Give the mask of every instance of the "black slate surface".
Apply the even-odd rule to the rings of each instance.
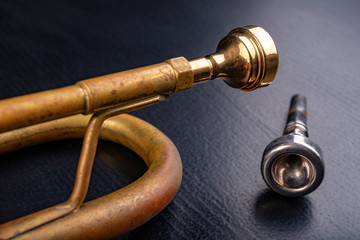
[[[2,0],[0,4],[0,99],[68,85],[79,80],[159,62],[172,57],[181,56],[189,58],[205,55],[215,50],[218,41],[232,28],[252,24],[264,27],[274,37],[280,56],[280,65],[276,81],[269,87],[247,93],[230,88],[220,80],[197,86],[190,90],[173,96],[169,101],[132,113],[156,126],[173,140],[182,157],[184,172],[182,185],[178,194],[170,205],[154,219],[119,239],[359,239],[358,227],[360,220],[360,182],[359,147],[360,139],[358,94],[360,89],[359,77],[360,5],[357,1],[117,1],[48,1]],[[80,139],[40,145],[0,157],[0,223],[42,209],[65,200],[70,194],[81,145]],[[324,182],[315,192],[303,198],[287,199],[270,192],[261,178],[260,164],[263,148],[282,133],[290,98],[294,93],[303,93],[308,99],[308,124],[310,137],[323,148],[326,170]],[[127,184],[140,176],[146,169],[140,159],[130,151],[110,143],[101,141],[95,163],[87,201],[106,194]]]

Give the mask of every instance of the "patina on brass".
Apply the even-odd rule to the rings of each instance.
[[[180,186],[182,175],[182,169],[180,157],[173,143],[161,132],[149,124],[129,115],[116,115],[145,107],[168,98],[171,94],[191,88],[194,84],[217,78],[224,78],[226,83],[232,87],[247,91],[269,85],[275,77],[278,65],[278,56],[274,42],[266,31],[255,25],[232,30],[219,44],[216,53],[189,61],[182,57],[170,59],[162,63],[82,81],[72,86],[22,96],[0,101],[0,154],[47,141],[81,137],[85,134],[73,191],[69,199],[63,203],[0,225],[0,239],[7,239],[15,237],[22,239],[89,239],[110,238],[134,229],[158,214],[174,197]],[[98,137],[121,144],[131,149],[144,159],[149,170],[139,179],[126,187],[95,200],[83,204],[86,195],[97,145]]]

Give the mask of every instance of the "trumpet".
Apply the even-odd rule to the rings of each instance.
[[[215,53],[206,56],[188,60],[183,57],[173,58],[161,63],[81,81],[74,85],[12,98],[0,101],[0,153],[9,152],[29,146],[55,140],[84,137],[73,190],[68,200],[62,203],[0,225],[0,239],[88,239],[111,238],[132,230],[151,219],[167,206],[175,196],[180,186],[182,177],[182,165],[180,156],[174,144],[159,130],[144,121],[124,113],[143,108],[168,99],[170,95],[191,88],[196,84],[219,78],[223,79],[230,86],[247,92],[269,85],[275,77],[278,66],[278,56],[276,47],[270,35],[263,29],[257,26],[246,26],[230,31],[220,42]],[[84,203],[91,176],[91,171],[99,138],[123,145],[138,154],[146,163],[148,170],[141,178],[121,189],[97,199]]]

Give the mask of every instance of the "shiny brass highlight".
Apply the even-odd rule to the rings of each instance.
[[[81,137],[85,134],[73,191],[69,199],[65,202],[49,208],[0,225],[0,239],[18,238],[23,239],[89,239],[110,238],[129,231],[141,225],[159,213],[174,197],[180,186],[182,175],[182,169],[180,157],[174,144],[161,132],[149,124],[129,115],[116,115],[142,108],[167,99],[171,94],[191,88],[194,84],[218,78],[224,78],[226,83],[232,87],[247,91],[269,85],[275,77],[278,65],[278,56],[274,42],[266,31],[256,25],[232,30],[219,44],[216,53],[189,61],[182,57],[174,58],[158,64],[81,81],[72,86],[22,96],[0,101],[0,154],[47,141]],[[144,159],[149,170],[138,180],[122,189],[87,203],[83,204],[89,183],[98,137],[121,144],[131,149]]]

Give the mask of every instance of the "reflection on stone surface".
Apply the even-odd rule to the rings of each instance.
[[[307,227],[312,220],[312,209],[311,202],[308,198],[304,197],[292,198],[282,196],[270,190],[265,190],[267,191],[260,192],[256,198],[255,209],[255,214],[256,220],[263,224],[267,228],[275,231],[284,232],[295,232],[303,229]]]

